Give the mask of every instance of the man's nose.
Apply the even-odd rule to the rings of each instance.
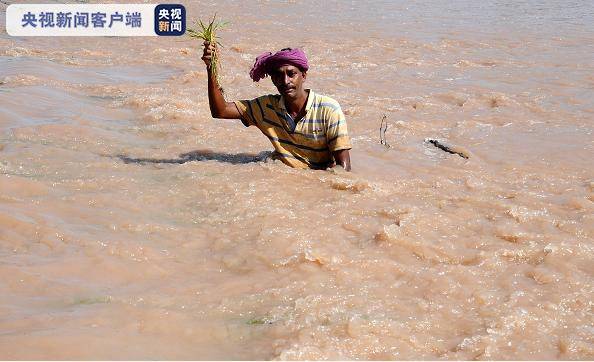
[[[289,76],[285,74],[283,77],[283,84],[289,84],[290,82],[290,78]]]

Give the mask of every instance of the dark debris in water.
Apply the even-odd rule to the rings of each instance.
[[[73,302],[74,305],[89,305],[96,304],[107,303],[111,302],[111,297],[107,296],[105,297],[100,297],[84,298],[78,299]]]
[[[116,155],[120,160],[127,164],[133,163],[140,164],[182,164],[194,161],[208,161],[212,160],[232,164],[244,164],[264,161],[268,156],[269,152],[262,152],[259,154],[251,154],[245,153],[233,154],[210,151],[211,150],[198,150],[187,153],[180,154],[178,158],[160,159],[162,158],[136,158],[125,155]]]
[[[270,324],[274,323],[272,321],[267,319],[267,318],[262,317],[260,318],[255,318],[249,319],[246,323],[246,324],[251,325],[261,325]]]
[[[391,147],[389,143],[387,142],[385,134],[388,128],[388,125],[387,116],[384,114],[381,120],[379,131],[380,137],[380,144],[384,145],[387,149]]]
[[[469,155],[463,151],[457,149],[453,146],[446,144],[442,141],[435,139],[426,139],[425,141],[442,150],[446,152],[451,154],[455,154],[465,159],[469,159]]]

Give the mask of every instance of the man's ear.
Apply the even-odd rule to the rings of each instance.
[[[305,81],[307,77],[307,71],[302,71],[302,76]]]

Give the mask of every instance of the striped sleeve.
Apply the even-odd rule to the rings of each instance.
[[[328,120],[326,132],[327,141],[330,152],[341,150],[350,149],[352,148],[348,134],[347,126],[345,118],[343,113],[339,105],[337,108],[332,110],[329,115]]]
[[[266,101],[268,96],[263,96],[250,100],[240,100],[234,102],[242,118],[241,119],[244,125],[247,127],[254,125],[257,126],[258,123],[261,122],[264,116],[263,110],[262,108]]]

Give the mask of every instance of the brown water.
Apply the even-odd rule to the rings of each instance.
[[[351,174],[291,169],[281,164],[261,162],[272,146],[256,129],[246,129],[237,121],[212,120],[208,110],[205,73],[197,42],[184,38],[16,38],[0,35],[0,359],[594,359],[593,277],[594,273],[594,8],[590,2],[542,1],[447,2],[438,0],[409,3],[291,2],[185,2],[190,18],[206,18],[215,12],[233,24],[223,33],[223,82],[228,100],[254,97],[275,90],[268,80],[254,85],[247,74],[256,54],[289,46],[302,46],[310,57],[309,87],[338,99],[346,113],[353,144]],[[438,138],[470,156],[468,160],[442,151],[424,139]],[[386,148],[378,142],[381,116],[387,115]],[[0,3],[0,21],[3,25],[6,6]]]

